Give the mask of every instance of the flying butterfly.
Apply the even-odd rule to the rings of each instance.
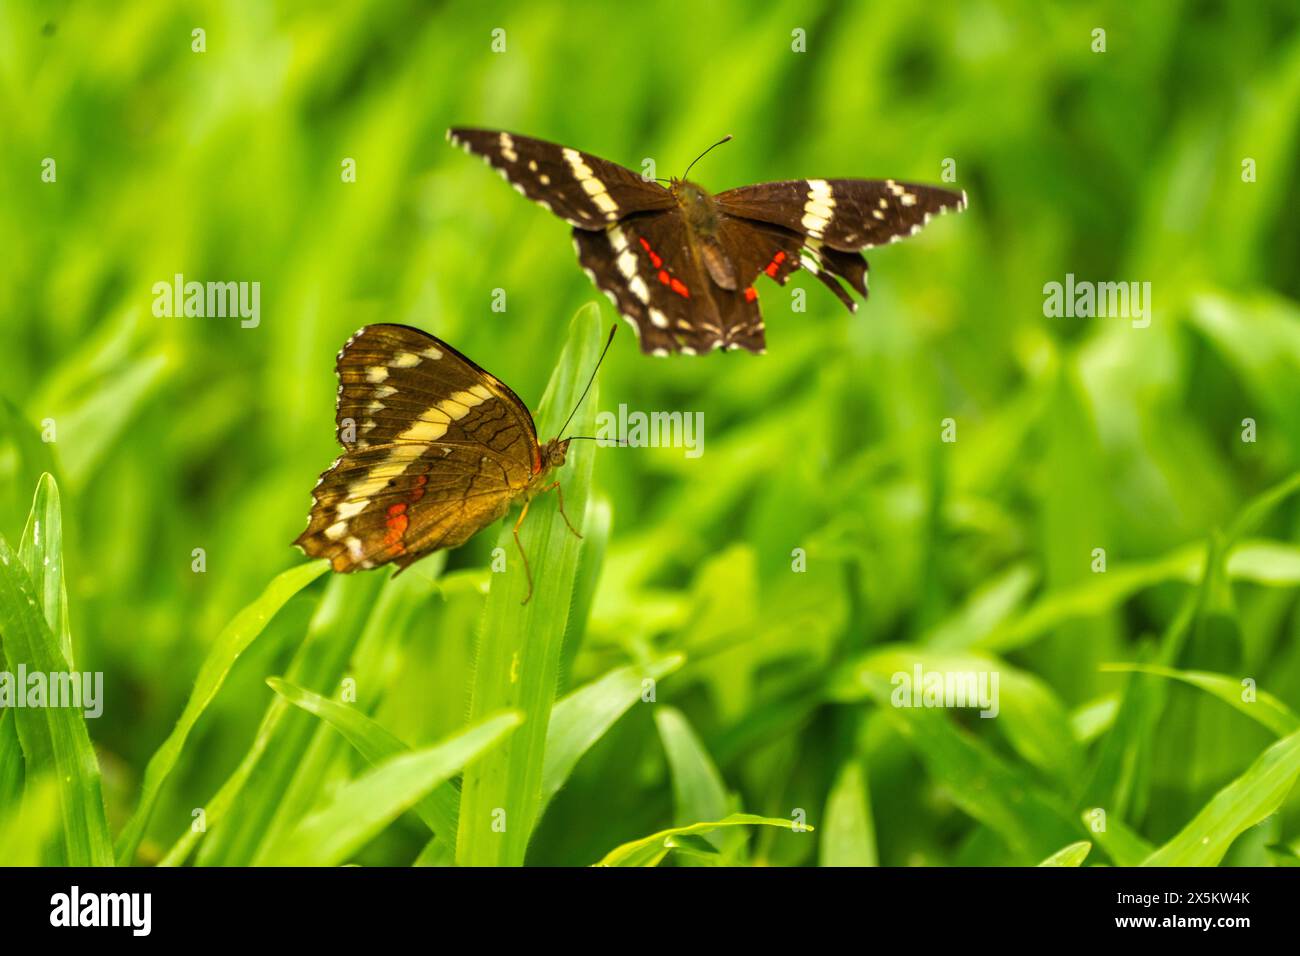
[[[458,547],[521,501],[523,506],[513,529],[528,581],[527,603],[532,593],[532,574],[518,533],[533,497],[554,489],[559,496],[559,512],[574,535],[581,536],[564,511],[562,488],[552,476],[564,464],[571,438],[554,438],[540,445],[531,412],[509,387],[440,339],[414,328],[391,323],[364,326],[348,340],[335,359],[339,383],[335,434],[345,451],[320,477],[312,493],[314,501],[307,528],[294,542],[309,556],[328,558],[335,572],[345,573],[395,563],[400,571],[436,550]],[[595,370],[578,404],[594,381]],[[600,360],[613,339],[613,328]]]
[[[698,354],[719,348],[764,352],[765,334],[754,282],[762,274],[784,285],[790,274],[803,267],[825,284],[852,312],[858,306],[840,279],[865,299],[867,295],[867,263],[860,251],[915,234],[936,214],[965,209],[966,193],[891,180],[829,179],[792,180],[746,186],[713,195],[685,177],[667,180],[667,188],[626,168],[575,149],[503,131],[453,127],[447,140],[481,157],[526,197],[539,203],[571,225],[578,258],[590,278],[638,332],[642,351],[653,355]]]

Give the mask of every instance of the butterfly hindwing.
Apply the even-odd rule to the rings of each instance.
[[[762,348],[762,328],[753,289],[724,289],[714,280],[704,259],[705,253],[693,240],[676,210],[647,216],[639,216],[611,225],[600,233],[574,229],[574,240],[579,260],[595,284],[610,297],[622,315],[636,327],[643,352],[662,356],[678,350],[693,355],[721,347],[750,347],[757,335],[756,349]]]
[[[339,353],[336,368],[340,379],[336,424],[344,452],[322,476],[313,492],[314,503],[307,528],[297,541],[309,556],[329,558],[335,571],[351,571],[393,561],[403,567],[432,550],[456,546],[505,513],[541,464],[535,428],[527,409],[507,386],[440,340],[404,325],[370,325],[359,331]]]
[[[899,240],[919,231],[935,214],[965,209],[965,194],[934,187],[887,180],[836,179],[832,180],[793,180],[746,186],[720,193],[716,198],[721,209],[729,215],[771,223],[802,234],[833,249],[851,252]]]
[[[481,157],[526,197],[544,206],[576,227],[600,231],[608,224],[630,214],[673,208],[674,202],[670,194],[655,182],[648,182],[627,168],[584,152],[546,141],[496,130],[453,128],[448,131],[447,140]]]

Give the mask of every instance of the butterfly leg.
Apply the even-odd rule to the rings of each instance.
[[[528,559],[519,537],[519,530],[528,511],[531,501],[525,501],[513,530],[513,536],[524,566],[528,583],[528,589],[526,595],[520,605],[527,604],[531,598],[533,589],[533,583]]]
[[[577,530],[567,515],[564,508],[564,501],[562,487],[559,481],[557,480],[541,489],[540,493],[544,493],[553,489],[557,491],[559,513],[564,520],[568,528],[577,538],[582,539],[583,535]]]

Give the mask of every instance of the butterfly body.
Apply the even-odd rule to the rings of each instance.
[[[458,547],[522,502],[520,523],[533,497],[558,486],[553,474],[564,465],[570,439],[557,438],[540,445],[532,417],[520,399],[506,385],[438,338],[404,325],[376,324],[360,329],[336,356],[339,385],[336,413],[337,437],[345,452],[319,478],[307,528],[295,542],[308,556],[327,558],[336,572],[345,573],[393,563],[402,569],[433,551]]]
[[[483,158],[520,192],[572,225],[575,248],[582,267],[637,331],[643,352],[697,354],[719,348],[765,351],[765,332],[754,282],[764,275],[781,285],[800,267],[812,273],[852,311],[858,306],[844,285],[865,299],[867,266],[861,250],[916,234],[934,214],[965,208],[965,193],[892,180],[816,179],[764,183],[713,194],[692,180],[672,179],[666,188],[617,164],[568,147],[502,131],[459,128],[448,130],[448,140]]]

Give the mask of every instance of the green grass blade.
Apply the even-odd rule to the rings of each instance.
[[[965,812],[999,834],[1024,866],[1040,859],[1077,836],[1079,828],[1061,798],[1040,788],[1030,776],[1001,759],[988,745],[958,727],[942,710],[925,708],[901,708],[891,705],[892,685],[880,676],[859,675],[885,716],[924,763],[932,778],[946,789],[956,804]]]
[[[1086,840],[1067,845],[1038,864],[1039,867],[1080,867],[1091,850],[1092,844]]]
[[[304,801],[320,797],[295,786],[307,764],[333,755],[325,752],[342,741],[315,718],[294,708],[271,692],[263,720],[246,755],[219,794],[231,802],[219,808],[209,804],[207,818],[209,830],[196,859],[196,865],[242,866],[254,863],[261,848],[278,842],[282,832],[293,829],[311,808]],[[360,575],[329,574],[325,590],[308,626],[306,636],[290,664],[285,677],[299,686],[336,689],[383,600],[381,594],[388,581],[383,573]]]
[[[721,819],[733,810],[740,810],[728,796],[726,785],[713,759],[683,714],[674,707],[660,706],[654,713],[655,723],[668,760],[673,788],[674,822],[680,826],[695,820]],[[738,861],[734,858],[744,852],[743,833],[726,831],[697,838],[712,846],[720,856],[704,860],[710,865],[727,865]],[[697,855],[687,865],[700,861]]]
[[[35,780],[20,800],[16,800],[6,813],[0,811],[0,859],[5,867],[35,867],[45,865],[48,847],[58,839],[60,823],[59,809],[60,803],[57,784],[48,774]]]
[[[462,769],[468,761],[481,757],[523,722],[521,713],[508,712],[480,722],[435,745],[392,756],[340,789],[327,806],[306,818],[267,853],[280,866],[333,866],[343,863],[401,814]]]
[[[331,686],[343,666],[339,661],[351,653],[367,612],[382,581],[380,577],[335,575],[330,578],[309,625],[307,636],[291,663],[287,678],[299,686],[310,683],[319,686]],[[300,760],[302,739],[320,725],[306,714],[299,715],[314,726],[302,731],[292,745],[284,742],[285,729],[291,706],[276,694],[265,712],[248,751],[213,796],[204,803],[210,831],[215,823],[218,829],[208,835],[200,851],[198,863],[219,861],[227,847],[221,831],[244,823],[243,816],[232,812],[256,770],[262,769],[260,776],[269,777],[272,773],[260,765],[275,741],[280,755],[286,762]],[[176,867],[187,860],[203,835],[188,827],[163,858],[160,865]],[[283,787],[285,783],[277,776],[272,786]]]
[[[680,825],[692,820],[707,819],[720,819],[728,813],[728,801],[726,787],[716,766],[686,719],[676,708],[663,706],[656,709],[654,717],[666,753],[672,776],[675,822]]]
[[[1252,701],[1243,700],[1241,681],[1224,675],[1207,672],[1182,670],[1154,665],[1116,663],[1103,666],[1102,671],[1123,672],[1139,672],[1180,681],[1203,690],[1256,721],[1280,738],[1300,729],[1300,718],[1275,696],[1264,691],[1255,690],[1256,699]]]
[[[1094,841],[1111,859],[1116,866],[1131,867],[1140,865],[1154,850],[1154,846],[1132,830],[1120,820],[1110,816],[1106,817],[1103,825],[1097,825],[1099,821],[1094,819],[1094,808],[1084,810],[1081,816],[1084,826],[1090,831]]]
[[[264,629],[277,612],[296,594],[328,569],[327,562],[317,561],[293,567],[279,574],[253,602],[241,610],[221,632],[200,669],[193,691],[175,727],[150,760],[145,772],[139,805],[118,839],[117,857],[120,865],[130,865],[164,784],[177,762],[193,726],[220,689],[227,675],[239,657]]]
[[[510,571],[493,577],[478,642],[470,715],[472,720],[503,709],[522,709],[527,723],[502,746],[468,767],[464,775],[456,859],[463,865],[521,865],[542,804],[542,782],[547,731],[558,678],[562,640],[567,624],[581,546],[559,515],[557,498],[549,493],[535,500],[520,535],[532,566],[535,589],[529,604],[520,605],[528,587],[508,521],[496,544],[508,555]],[[582,308],[573,319],[567,344],[544,395],[541,428],[543,441],[550,438],[576,405],[597,360],[602,342],[599,310],[593,305]],[[568,462],[558,475],[569,515],[585,515],[595,456],[594,442],[579,442],[570,448]],[[599,383],[595,383],[569,428],[572,434],[593,434]],[[505,812],[505,833],[492,825]]]
[[[346,771],[343,765],[350,745],[333,728],[294,710],[288,723],[295,732],[291,747],[284,742],[258,766],[258,776],[246,794],[260,805],[256,811],[268,827],[259,837],[251,828],[243,830],[249,844],[255,843],[251,866],[273,865],[275,861],[266,855],[271,846],[321,804],[322,781],[336,780]],[[338,632],[331,637],[347,655],[332,678],[323,674],[320,683],[311,684],[337,694],[338,680],[348,676],[356,688],[368,688],[354,703],[359,713],[372,713],[384,691],[386,663],[410,631],[413,614],[432,596],[432,585],[445,563],[445,552],[439,552],[423,564],[419,573],[393,577],[381,572],[351,596],[358,620],[365,620],[355,641],[337,642]],[[448,724],[438,736],[458,728],[460,724]],[[233,859],[246,863],[242,847]]]
[[[1216,866],[1238,835],[1275,812],[1291,790],[1300,774],[1300,731],[1273,744],[1238,778],[1217,793],[1186,827],[1142,862],[1144,866]]]
[[[1278,867],[1300,867],[1300,855],[1294,850],[1284,845],[1270,845],[1264,849],[1271,863]]]
[[[71,668],[73,660],[63,569],[61,506],[57,485],[50,473],[43,473],[38,480],[36,492],[19,543],[18,558],[27,570],[51,632],[58,638],[63,656]],[[24,763],[15,721],[6,710],[0,713],[0,808],[17,798],[24,776]]]
[[[858,760],[848,760],[841,769],[828,796],[820,844],[820,865],[827,867],[846,867],[879,866],[866,776]]]
[[[63,655],[71,667],[74,659],[67,610],[66,587],[63,572],[62,527],[61,505],[57,485],[52,475],[46,473],[41,476],[18,550],[19,558],[27,570],[51,631],[59,640]]]
[[[570,690],[574,662],[585,640],[587,627],[598,584],[601,578],[612,524],[612,505],[605,496],[594,493],[589,499],[587,512],[581,526],[584,537],[574,595],[562,647],[559,688],[562,693]]]
[[[542,804],[543,809],[561,788],[583,755],[641,698],[644,680],[649,679],[657,681],[681,667],[686,655],[675,654],[644,665],[631,665],[615,669],[557,701],[553,709],[548,729],[543,769]]]
[[[369,763],[377,765],[398,755],[410,752],[411,748],[371,718],[351,707],[306,690],[280,678],[267,679],[267,684],[288,702],[322,719],[341,733]],[[460,792],[449,782],[444,782],[417,801],[413,808],[441,842],[454,847]]]
[[[113,856],[102,793],[100,771],[82,710],[64,707],[27,707],[15,710],[15,724],[25,757],[26,774],[57,774],[63,838],[61,862],[73,866],[112,865]],[[57,636],[51,633],[30,577],[5,540],[0,537],[0,636],[8,671],[12,673],[24,664],[28,671],[52,675],[70,671]]]
[[[766,817],[751,814],[737,813],[717,821],[696,823],[684,826],[673,827],[621,845],[612,850],[595,865],[626,867],[655,866],[674,848],[670,845],[674,838],[686,835],[697,835],[710,833],[721,828],[744,826],[770,826],[794,830],[794,820]],[[804,832],[812,832],[815,828],[806,824],[802,826]]]
[[[849,662],[831,683],[830,692],[833,699],[848,702],[871,697],[874,680],[890,680],[897,674],[912,675],[918,664],[925,673],[947,672],[996,674],[998,678],[998,714],[989,723],[1003,733],[1014,749],[1031,764],[1050,774],[1059,782],[1070,782],[1081,769],[1083,757],[1069,728],[1069,718],[1062,704],[1044,681],[995,657],[977,652],[953,652],[933,651],[910,645],[883,645]]]
[[[20,742],[18,738],[12,709],[0,710],[0,811],[4,811],[17,803],[21,795],[25,776],[24,763]]]

